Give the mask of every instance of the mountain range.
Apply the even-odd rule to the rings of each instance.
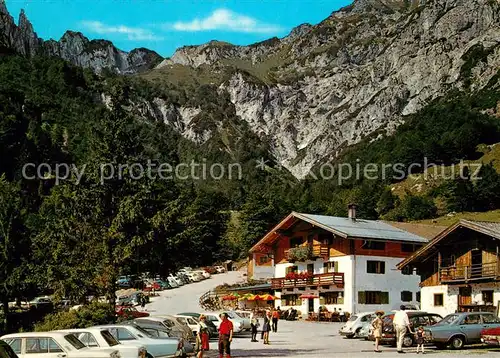
[[[374,140],[394,131],[410,115],[415,113],[432,101],[455,91],[476,92],[499,81],[500,55],[500,2],[496,0],[356,0],[349,6],[334,12],[318,25],[303,24],[294,29],[285,38],[274,38],[247,46],[239,46],[217,41],[178,49],[172,57],[164,59],[155,52],[141,48],[124,53],[107,40],[88,40],[82,33],[67,31],[59,41],[40,39],[22,11],[17,26],[0,0],[0,48],[29,56],[39,55],[58,56],[76,65],[93,69],[97,74],[106,70],[143,79],[155,85],[190,94],[204,86],[212,89],[215,96],[180,101],[175,97],[133,98],[130,108],[136,115],[164,122],[181,135],[199,145],[219,139],[220,149],[231,152],[231,144],[223,139],[228,135],[245,138],[235,127],[243,126],[265,144],[274,160],[298,178],[304,178],[316,165],[336,158],[348,147],[368,138]],[[489,113],[500,117],[500,105],[489,109]],[[225,115],[232,112],[233,121],[230,126]]]

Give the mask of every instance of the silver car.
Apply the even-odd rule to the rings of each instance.
[[[500,319],[494,314],[490,312],[465,312],[463,313],[457,313],[448,315],[435,325],[424,328],[426,340],[431,342],[439,349],[443,349],[450,345],[455,349],[462,349],[467,344],[481,343],[481,332],[483,329],[500,327]]]
[[[348,338],[352,338],[356,337],[360,338],[363,337],[361,334],[366,332],[365,338],[368,336],[369,329],[372,322],[376,318],[375,312],[361,312],[350,317],[350,319],[339,329],[339,334]]]

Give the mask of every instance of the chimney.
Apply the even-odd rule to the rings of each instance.
[[[356,204],[349,204],[348,207],[348,218],[354,221],[356,220]]]

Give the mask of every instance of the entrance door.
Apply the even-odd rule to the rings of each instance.
[[[308,300],[308,312],[310,313],[314,313],[314,299],[310,298]]]
[[[483,263],[482,256],[482,250],[473,250],[471,254],[471,277],[475,278],[483,276],[482,275],[482,261]]]
[[[468,305],[472,304],[471,287],[467,286],[468,287],[460,287],[459,290],[459,294],[458,298],[459,302],[458,303],[459,307],[463,305]]]

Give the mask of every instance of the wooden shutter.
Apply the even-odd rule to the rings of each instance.
[[[328,273],[328,262],[324,262],[323,265],[323,273]]]
[[[389,304],[389,293],[387,292],[381,292],[380,295],[381,304]]]
[[[358,291],[358,303],[361,304],[365,304],[366,302],[366,295],[364,291]]]
[[[325,303],[325,299],[324,295],[320,295],[320,305],[324,305]]]
[[[340,262],[336,261],[334,263],[334,272],[337,273],[339,272],[339,263]]]
[[[338,297],[337,300],[337,304],[344,304],[344,296],[340,297]]]

